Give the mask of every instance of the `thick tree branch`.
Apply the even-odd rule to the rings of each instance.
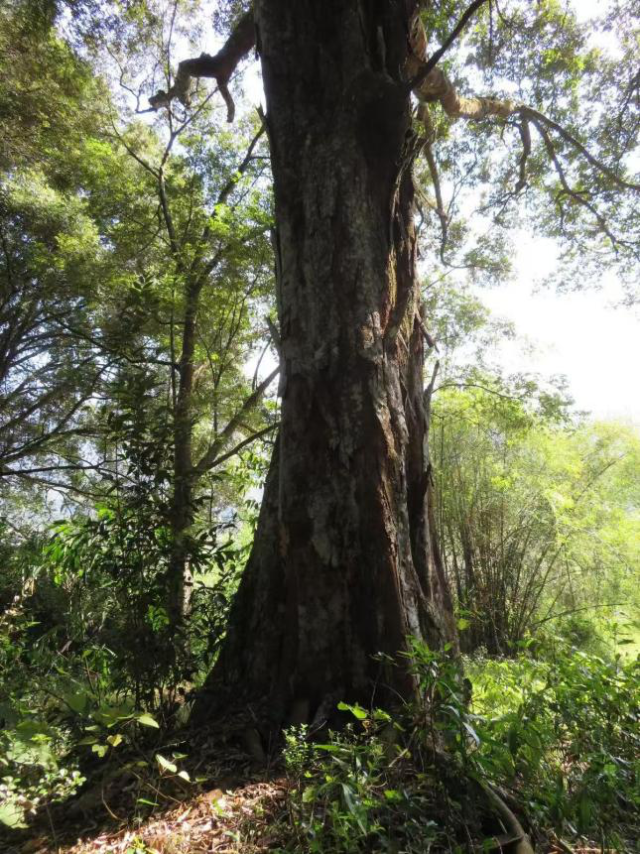
[[[526,164],[531,152],[531,136],[529,123],[526,117],[523,117],[519,127],[519,131],[522,142],[522,152],[519,163],[519,177],[515,189],[516,196],[525,188],[527,183],[526,178]]]
[[[227,120],[232,123],[235,113],[235,106],[228,88],[228,82],[239,63],[249,52],[255,44],[255,28],[252,10],[242,16],[237,25],[219,52],[213,56],[203,53],[200,57],[182,61],[179,65],[175,81],[168,92],[161,90],[149,100],[154,110],[169,105],[173,98],[177,98],[184,105],[189,105],[189,90],[191,78],[196,77],[214,78],[227,107]]]
[[[520,119],[519,129],[523,145],[519,166],[519,176],[515,192],[520,192],[526,184],[526,163],[531,151],[529,123],[534,124],[544,140],[549,154],[553,151],[552,162],[559,175],[562,169],[547,130],[553,131],[582,155],[593,168],[621,188],[640,192],[640,184],[627,181],[617,175],[615,171],[597,158],[572,134],[558,123],[535,109],[508,99],[462,96],[443,70],[435,67],[437,60],[442,54],[442,48],[429,59],[427,52],[427,37],[420,17],[416,15],[410,38],[412,55],[408,63],[409,75],[419,67],[419,72],[411,77],[411,88],[418,100],[424,104],[439,102],[447,115],[453,119],[460,118],[477,121],[493,117],[505,120],[517,115]],[[427,110],[419,110],[420,117],[424,120],[426,115],[425,125],[428,135],[431,129]],[[465,23],[481,4],[470,5],[464,17]],[[464,25],[462,20],[454,32],[459,32]],[[567,193],[575,198],[575,193],[565,186]],[[564,174],[560,177],[564,184]]]
[[[477,121],[491,117],[506,119],[520,111],[520,105],[513,101],[481,97],[468,98],[461,95],[442,70],[436,68],[419,88],[413,90],[418,99],[426,103],[439,101],[445,112],[450,118],[461,118]]]
[[[428,106],[423,103],[419,103],[417,111],[417,116],[424,126],[426,133],[423,149],[427,161],[434,190],[435,200],[434,208],[440,220],[442,235],[440,253],[441,258],[444,263],[444,256],[448,235],[448,218],[445,210],[436,160],[433,151],[433,142],[435,138],[435,131],[433,127]]]
[[[407,64],[407,71],[410,76],[410,88],[420,102],[425,103],[439,102],[448,116],[452,118],[465,118],[471,120],[479,120],[492,116],[506,119],[515,113],[519,108],[515,102],[481,97],[468,98],[461,96],[444,71],[435,66],[446,46],[451,43],[454,34],[447,41],[443,47],[430,58],[428,54],[427,36],[420,18],[417,14],[412,27],[410,37],[411,55]],[[454,33],[459,33],[466,22],[482,3],[475,3],[468,8]]]
[[[431,143],[427,143],[425,147],[425,154],[429,168],[434,189],[436,204],[435,209],[440,221],[442,234],[441,239],[440,256],[443,261],[447,243],[448,235],[448,218],[444,206],[438,170]]]
[[[444,43],[425,63],[414,77],[410,81],[408,87],[410,91],[416,91],[436,67],[442,57],[456,40],[473,16],[488,0],[474,0],[465,11],[451,33],[447,38]],[[419,37],[424,38],[424,51],[426,54],[426,35],[424,32],[424,28],[418,16],[417,15],[414,24],[414,33],[416,28],[419,30]],[[412,40],[415,34],[412,33]]]

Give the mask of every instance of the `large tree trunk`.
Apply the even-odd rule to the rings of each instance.
[[[311,718],[320,705],[340,700],[389,703],[392,696],[410,697],[416,688],[405,658],[392,668],[373,659],[379,651],[395,658],[412,634],[436,648],[455,638],[450,598],[430,527],[430,486],[423,393],[423,341],[419,311],[411,167],[416,148],[404,71],[413,3],[386,0],[256,0],[255,17],[266,92],[277,220],[282,383],[281,431],[268,477],[254,547],[234,604],[227,639],[207,686],[218,695],[225,685],[250,701],[265,698],[276,721],[286,720],[292,705],[307,709]]]

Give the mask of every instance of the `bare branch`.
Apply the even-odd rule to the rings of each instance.
[[[241,177],[246,171],[253,159],[253,153],[257,144],[265,131],[265,126],[262,125],[251,141],[244,158],[237,168],[235,172],[222,188],[218,196],[217,204],[224,204]]]
[[[520,114],[525,117],[543,124],[554,130],[566,141],[576,148],[594,168],[602,173],[619,186],[628,189],[640,192],[640,184],[633,183],[625,181],[615,174],[611,169],[590,153],[586,147],[569,132],[559,124],[538,111],[526,106],[520,107]]]
[[[444,206],[437,166],[431,143],[427,143],[424,149],[434,189],[436,204],[435,209],[440,221],[442,234],[440,252],[440,256],[443,262],[448,236],[448,218]]]
[[[567,195],[577,203],[583,206],[592,213],[600,228],[608,237],[615,249],[618,241],[614,234],[610,231],[605,219],[599,211],[584,196],[584,194],[572,189],[568,183],[564,170],[557,156],[556,150],[550,137],[545,128],[536,120],[532,120],[534,125],[542,137],[548,153],[559,179],[564,192]]]
[[[607,603],[591,605],[573,609],[551,615],[539,620],[532,627],[536,627],[548,621],[570,615],[587,610],[602,608],[624,607],[627,603]]]
[[[281,369],[278,365],[255,390],[252,394],[247,397],[240,408],[227,424],[220,434],[200,460],[194,467],[194,473],[199,476],[209,470],[216,462],[218,456],[248,412],[261,400],[268,387],[278,374]]]
[[[111,121],[115,137],[118,140],[133,159],[156,179],[158,178],[158,172],[146,161],[137,154],[128,144],[122,135],[117,129],[114,122]]]
[[[271,342],[269,339],[264,346],[257,361],[254,373],[252,380],[252,390],[256,390],[258,383],[259,371],[263,360],[269,348]]]
[[[515,189],[515,195],[519,194],[526,186],[526,164],[531,152],[531,135],[528,120],[523,116],[521,122],[518,127],[522,142],[523,148],[519,163],[519,177]]]
[[[246,447],[279,427],[279,422],[277,422],[257,432],[250,435],[238,443],[234,448],[214,459],[208,468],[211,469],[220,465],[237,454]]]
[[[271,318],[267,315],[266,321],[274,347],[280,356],[281,350],[281,341],[279,332],[277,328]]]
[[[150,104],[155,109],[169,106],[173,98],[177,98],[186,107],[189,103],[189,89],[191,78],[198,77],[214,78],[227,107],[227,120],[232,123],[235,113],[235,106],[228,88],[229,81],[238,64],[249,52],[255,44],[255,28],[252,10],[242,16],[237,25],[219,52],[214,56],[204,53],[198,58],[184,60],[179,65],[175,81],[168,91],[160,90],[150,98]]]

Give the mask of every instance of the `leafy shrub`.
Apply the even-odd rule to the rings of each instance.
[[[385,737],[389,731],[401,727],[385,712],[377,709],[370,714],[360,707],[340,704],[339,708],[352,713],[358,723],[347,725],[342,733],[334,733],[326,745],[309,742],[306,728],[291,729],[286,734],[285,760],[289,772],[297,782],[290,799],[291,819],[295,834],[295,850],[344,854],[376,850],[402,850],[410,854],[426,851],[443,835],[436,822],[426,817],[433,812],[433,794],[428,785],[420,786],[428,779],[424,774],[410,782],[405,769],[407,757],[396,751]]]
[[[466,710],[468,684],[463,680],[459,662],[448,654],[436,653],[421,643],[413,642],[410,651],[411,667],[420,685],[420,703],[405,706],[394,716],[381,709],[368,711],[358,705],[339,704],[337,708],[353,718],[340,733],[331,733],[328,743],[316,744],[309,740],[306,728],[287,731],[285,756],[287,767],[297,781],[291,803],[292,822],[303,850],[318,852],[402,851],[406,854],[456,848],[455,829],[471,825],[480,833],[477,817],[469,808],[450,796],[446,777],[452,769],[461,780],[461,792],[465,789],[463,765],[469,753],[468,741],[478,739]],[[445,745],[454,756],[450,768],[444,769],[440,762]]]
[[[582,650],[600,654],[606,651],[606,646],[596,624],[593,620],[578,614],[572,614],[559,621],[556,630],[561,639],[571,646]]]
[[[69,763],[65,762],[71,748],[69,733],[64,728],[41,722],[32,717],[26,715],[12,726],[6,726],[0,737],[0,823],[13,828],[26,827],[25,818],[42,806],[64,800],[74,793],[84,781],[84,777],[73,761]]]
[[[0,675],[0,824],[20,828],[34,811],[70,797],[83,782],[85,769],[100,768],[101,760],[119,754],[152,750],[153,730],[176,721],[183,708],[176,697],[184,662],[173,660],[164,604],[163,574],[166,566],[163,530],[152,517],[102,507],[94,517],[78,517],[58,523],[48,541],[41,536],[22,551],[14,545],[4,550],[11,561],[0,588]],[[225,629],[226,612],[248,545],[238,545],[226,535],[216,542],[217,529],[198,540],[200,566],[212,566],[210,574],[197,581],[193,613],[188,628],[194,659],[205,672]],[[159,771],[165,776],[185,777],[172,758],[164,761],[149,754],[147,774]]]

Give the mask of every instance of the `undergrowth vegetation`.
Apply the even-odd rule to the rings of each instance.
[[[576,650],[561,638],[546,638],[534,656],[527,650],[512,659],[494,660],[478,657],[465,661],[469,682],[461,681],[458,665],[418,645],[414,647],[425,707],[407,708],[393,718],[385,711],[342,705],[353,721],[323,744],[310,739],[306,728],[290,729],[286,735],[285,761],[296,782],[291,798],[291,825],[306,851],[321,852],[464,850],[470,839],[490,850],[505,844],[511,828],[488,827],[481,807],[470,811],[469,802],[490,787],[518,809],[521,820],[532,837],[547,844],[553,838],[588,841],[603,849],[633,852],[640,829],[640,663],[617,654],[608,659]],[[466,839],[459,834],[462,826],[469,832]]]
[[[557,635],[541,631],[529,636],[510,657],[494,657],[479,649],[461,661],[450,650],[437,654],[416,641],[411,648],[411,666],[420,686],[421,703],[389,711],[339,704],[343,727],[334,732],[303,725],[284,731],[283,768],[289,780],[284,813],[277,820],[277,840],[283,851],[335,852],[397,851],[464,850],[470,844],[494,848],[514,835],[508,821],[497,821],[490,802],[492,791],[514,811],[533,840],[587,841],[604,849],[631,852],[640,829],[640,662],[628,651],[634,642],[625,626],[604,625],[577,613],[556,621]],[[0,755],[0,824],[16,833],[35,821],[63,832],[56,806],[80,801],[100,810],[110,784],[127,787],[139,821],[192,796],[213,781],[198,773],[189,746],[190,691],[198,682],[177,681],[170,670],[144,691],[120,649],[136,632],[122,632],[127,604],[118,574],[107,570],[118,540],[104,536],[104,519],[57,527],[51,540],[23,546],[26,563],[41,555],[37,573],[30,576],[14,551],[14,571],[23,584],[0,619],[0,665],[2,672]],[[211,587],[207,625],[223,625],[229,599],[247,547],[229,540],[210,552],[220,568],[208,577]],[[158,632],[161,649],[164,624],[146,601],[148,632]],[[240,833],[236,841],[240,852],[250,839]],[[463,636],[468,624],[462,617],[458,623]],[[210,653],[194,646],[200,660]]]

